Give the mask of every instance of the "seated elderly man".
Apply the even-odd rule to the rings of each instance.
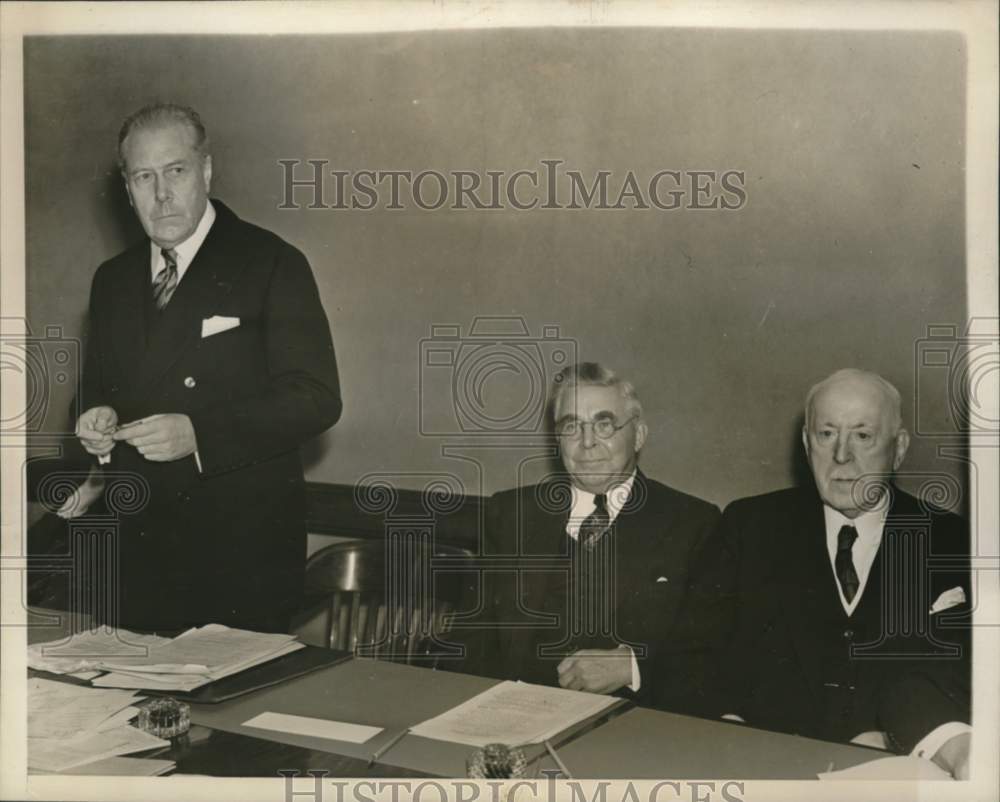
[[[802,439],[815,484],[733,502],[725,511],[715,547],[716,560],[701,577],[703,597],[719,592],[728,604],[734,634],[720,636],[720,662],[730,670],[724,693],[713,699],[719,713],[735,713],[751,725],[828,740],[855,741],[931,758],[959,778],[965,775],[969,749],[970,659],[967,620],[970,593],[968,526],[956,515],[943,512],[899,490],[891,481],[906,455],[910,437],[901,424],[899,392],[879,375],[858,370],[839,370],[808,391]]]
[[[481,619],[489,623],[464,668],[488,675],[599,693],[621,693],[643,701],[650,698],[654,679],[649,667],[654,654],[670,649],[673,624],[684,598],[691,556],[705,542],[719,520],[719,511],[715,506],[650,479],[636,465],[649,433],[634,386],[596,363],[582,363],[565,369],[555,377],[550,400],[563,471],[539,484],[498,493],[489,501]],[[656,678],[671,688],[662,692],[682,698],[687,677],[680,656],[669,677]]]

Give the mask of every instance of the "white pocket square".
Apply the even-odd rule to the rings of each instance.
[[[934,614],[966,602],[966,596],[964,590],[961,586],[957,586],[942,593],[933,604],[930,609],[930,614]]]
[[[240,326],[240,318],[236,317],[214,316],[213,317],[202,320],[201,337],[205,338],[228,330]]]
[[[669,579],[665,576],[661,576],[656,579],[656,583],[667,583]]]

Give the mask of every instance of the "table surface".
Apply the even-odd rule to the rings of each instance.
[[[216,705],[191,705],[192,730],[170,746],[140,755],[176,761],[176,773],[250,777],[275,776],[281,771],[326,770],[332,777],[465,777],[465,762],[474,747],[408,735],[393,746],[370,768],[367,758],[402,730],[443,712],[495,684],[496,680],[381,661],[354,659]],[[737,777],[743,779],[812,779],[831,766],[842,769],[885,756],[885,752],[753,729],[739,724],[694,718],[642,708],[612,710],[553,739],[560,757],[575,779],[700,779],[708,777]],[[384,730],[363,745],[245,727],[242,723],[263,712],[275,712],[377,726]],[[524,747],[532,775],[556,768],[541,746]],[[29,634],[29,641],[50,640],[59,633],[46,626]]]

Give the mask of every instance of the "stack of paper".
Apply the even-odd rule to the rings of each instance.
[[[260,633],[229,628],[217,623],[189,630],[172,640],[151,646],[145,658],[124,660],[112,658],[98,661],[95,667],[112,672],[91,682],[95,687],[127,688],[169,691],[191,691],[201,686],[305,647],[293,635]]]
[[[554,737],[571,726],[592,716],[620,701],[615,697],[524,683],[507,681],[498,684],[444,713],[410,728],[410,733],[429,738],[479,746],[491,743],[504,743],[511,745],[539,743]]]
[[[108,630],[102,628],[95,632],[84,632],[73,635],[70,639],[34,644],[28,647],[27,654],[28,664],[31,669],[58,674],[72,674],[76,676],[97,670],[101,661],[112,660],[119,664],[141,662],[147,658],[150,648],[168,643],[170,639],[152,635],[142,635],[125,630]]]
[[[28,764],[30,769],[44,771],[61,771],[102,759],[158,747],[169,746],[169,742],[149,735],[127,724],[140,711],[132,705],[137,695],[129,691],[94,689],[35,677],[28,680]]]

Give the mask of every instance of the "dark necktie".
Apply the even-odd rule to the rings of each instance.
[[[592,550],[604,534],[608,531],[610,524],[610,516],[606,506],[606,495],[600,494],[594,497],[595,510],[586,517],[580,525],[579,540],[588,550]]]
[[[169,302],[178,284],[178,276],[176,254],[173,249],[160,249],[166,265],[156,276],[153,283],[154,302],[158,310],[162,311]]]
[[[853,526],[843,525],[838,534],[838,546],[835,561],[836,574],[846,600],[850,603],[854,599],[859,587],[859,579],[855,569],[852,557],[852,547],[858,536],[857,530]]]

